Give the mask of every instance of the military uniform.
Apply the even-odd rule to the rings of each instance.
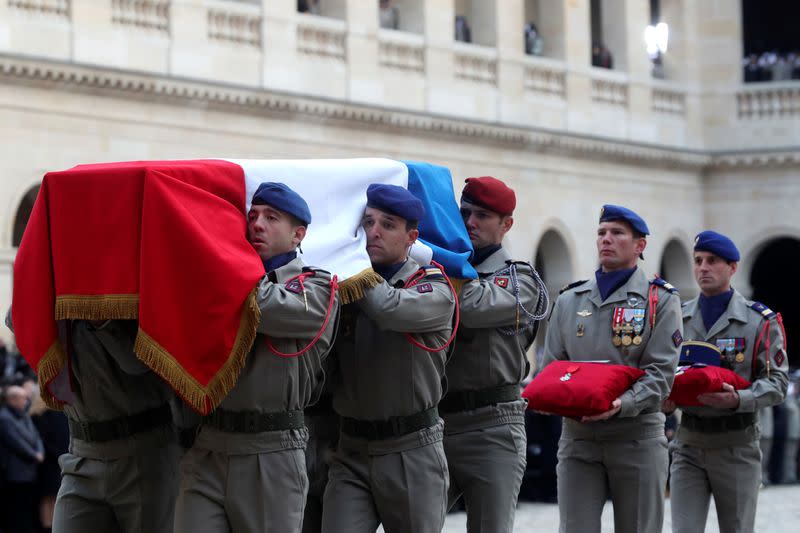
[[[375,530],[381,522],[388,533],[440,532],[444,523],[448,482],[448,471],[442,443],[443,425],[436,411],[443,389],[445,350],[429,352],[411,343],[411,339],[431,348],[443,347],[451,335],[454,299],[446,280],[437,268],[426,268],[424,277],[414,287],[402,288],[419,269],[417,263],[409,259],[390,279],[366,291],[363,299],[343,311],[342,326],[335,350],[342,382],[334,391],[334,409],[342,416],[339,446],[332,460],[323,508],[323,533],[350,533]]]
[[[753,384],[747,389],[738,391],[740,405],[734,410],[706,407],[685,407],[676,439],[672,444],[673,458],[671,469],[672,524],[675,532],[704,531],[710,496],[714,495],[721,532],[742,532],[753,531],[758,490],[761,479],[761,458],[757,410],[783,402],[788,382],[788,365],[782,328],[775,313],[758,303],[746,300],[741,294],[734,290],[727,308],[710,329],[706,330],[697,298],[683,305],[684,336],[686,340],[702,340],[718,346],[722,351],[722,366],[729,368]]]
[[[665,416],[660,410],[661,402],[667,397],[673,381],[681,335],[680,302],[672,287],[661,280],[648,281],[643,271],[638,267],[624,283],[603,300],[596,280],[577,283],[563,291],[556,301],[551,317],[545,344],[543,367],[554,360],[601,361],[637,367],[647,372],[621,396],[621,408],[617,415],[607,420],[585,423],[565,418],[558,453],[558,495],[561,532],[599,533],[601,513],[609,492],[613,503],[616,532],[662,532],[663,506],[668,467],[667,442],[664,431]],[[611,328],[626,327],[621,336]],[[616,337],[629,339],[618,346]],[[650,304],[655,304],[655,317]]]
[[[339,429],[339,417],[333,409],[332,402],[331,374],[326,377],[325,388],[319,401],[305,410],[305,421],[309,431],[309,438],[305,453],[307,473],[309,481],[309,486],[303,520],[303,533],[320,533],[322,526],[322,514],[324,493],[328,480],[328,472],[332,455],[338,445]],[[326,361],[328,365],[335,362],[333,357],[329,357]]]
[[[174,396],[167,386],[134,356],[133,347],[138,327],[137,321],[114,320],[97,327],[84,319],[67,322],[70,357],[69,367],[74,399],[63,408],[69,419],[70,433],[69,452],[59,458],[63,476],[54,511],[53,530],[60,533],[93,531],[172,532],[174,506],[177,489],[177,471],[180,452],[172,426],[169,402]]]
[[[338,307],[335,302],[331,310],[332,315],[320,339],[307,352],[295,357],[284,357],[269,350],[268,341],[281,353],[294,353],[306,347],[323,325],[330,303],[330,275],[323,271],[304,268],[301,259],[295,258],[263,278],[258,288],[257,299],[262,318],[254,344],[235,386],[215,411],[205,419],[194,444],[181,463],[181,477],[175,524],[175,532],[215,531],[300,532],[308,484],[304,454],[308,433],[303,421],[303,409],[318,400],[324,381],[323,363],[334,337]],[[305,273],[314,273],[300,284],[296,276]]]
[[[525,400],[520,399],[520,383],[529,372],[526,351],[535,336],[535,321],[543,318],[542,312],[548,309],[546,292],[538,276],[528,263],[513,263],[507,251],[502,247],[475,267],[481,279],[465,284],[460,295],[460,324],[453,356],[447,365],[448,393],[438,406],[445,423],[444,445],[450,474],[449,506],[463,493],[468,513],[468,530],[498,533],[512,530],[517,499],[526,463]]]

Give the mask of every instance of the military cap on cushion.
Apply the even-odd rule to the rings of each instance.
[[[545,367],[542,371],[523,391],[522,396],[530,401],[527,408],[540,411],[565,416],[578,417],[595,415],[606,412],[611,408],[613,401],[623,394],[637,380],[646,373],[642,370],[624,365],[591,362],[555,361]]]
[[[378,184],[370,184],[367,190],[367,205],[380,210],[400,217],[408,221],[419,221],[425,215],[425,210],[422,202],[409,191],[405,188],[396,185]]]
[[[462,191],[462,200],[467,202],[490,210],[502,215],[511,215],[516,207],[516,197],[514,191],[499,179],[489,176],[482,177],[472,177],[465,180],[466,184]]]
[[[260,184],[253,196],[252,201],[252,205],[268,205],[274,208],[292,215],[298,219],[306,225],[311,224],[311,216],[309,208],[305,200],[285,184],[276,182],[266,182]]]
[[[740,254],[737,248],[731,239],[719,233],[708,230],[700,233],[695,237],[694,251],[707,251],[727,261],[739,262],[740,258]]]
[[[637,214],[631,210],[622,206],[607,204],[601,209],[599,222],[615,221],[620,220],[625,221],[632,226],[634,230],[643,235],[649,235],[649,230],[644,220]]]
[[[701,341],[684,341],[681,346],[679,358],[679,364],[683,365],[700,364],[711,366],[720,366],[722,355],[720,350],[716,345]]]
[[[722,392],[724,382],[729,384],[738,390],[745,389],[750,386],[750,382],[729,369],[717,366],[698,365],[679,367],[676,372],[672,389],[669,398],[679,406],[700,406],[697,396],[706,393]]]

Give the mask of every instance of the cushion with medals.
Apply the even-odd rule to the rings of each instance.
[[[702,404],[697,400],[697,396],[705,393],[722,392],[724,383],[728,383],[738,390],[748,388],[751,383],[731,370],[723,367],[698,364],[694,364],[690,366],[682,366],[677,369],[672,389],[669,398],[679,406],[701,406]]]
[[[577,362],[576,361],[555,361],[546,366],[531,382],[524,390],[522,396],[529,400],[528,409],[572,417],[592,416],[608,411],[611,407],[614,400],[623,394],[637,380],[646,373],[643,370],[629,366],[599,362]]]

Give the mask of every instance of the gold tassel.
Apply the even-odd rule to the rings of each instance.
[[[99,320],[118,319],[122,320],[138,318],[138,310],[139,296],[134,294],[113,294],[109,295],[61,295],[56,298],[55,313],[55,320],[79,319],[92,320]]]
[[[364,297],[364,292],[368,289],[380,284],[384,279],[371,268],[367,268],[357,274],[339,282],[339,296],[342,304],[346,304],[354,302]]]
[[[203,386],[193,377],[161,346],[151,337],[140,328],[135,342],[134,350],[140,360],[170,384],[189,405],[202,414],[207,414],[217,406],[234,386],[248,355],[256,336],[256,329],[261,317],[256,301],[256,288],[249,294],[244,307],[237,336],[232,350],[224,364],[207,386]]]
[[[456,294],[460,295],[463,288],[467,283],[474,280],[470,279],[456,278],[450,278],[450,281],[456,293]]]
[[[66,356],[63,345],[59,339],[56,339],[43,356],[37,366],[37,373],[39,378],[40,388],[40,395],[42,399],[49,408],[57,410],[63,410],[63,403],[50,394],[47,386],[52,380],[56,378],[66,365]]]

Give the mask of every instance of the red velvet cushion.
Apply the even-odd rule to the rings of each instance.
[[[676,374],[673,386],[669,399],[673,401],[679,406],[698,406],[702,405],[697,401],[697,396],[704,393],[721,392],[723,383],[728,383],[738,390],[748,388],[751,383],[731,370],[725,368],[713,366],[694,366],[685,368],[680,368]]]
[[[589,416],[599,414],[609,410],[613,401],[623,394],[637,380],[646,373],[640,369],[616,364],[585,362],[562,361],[553,361],[524,389],[522,396],[528,399],[528,408],[539,411],[573,417]]]

